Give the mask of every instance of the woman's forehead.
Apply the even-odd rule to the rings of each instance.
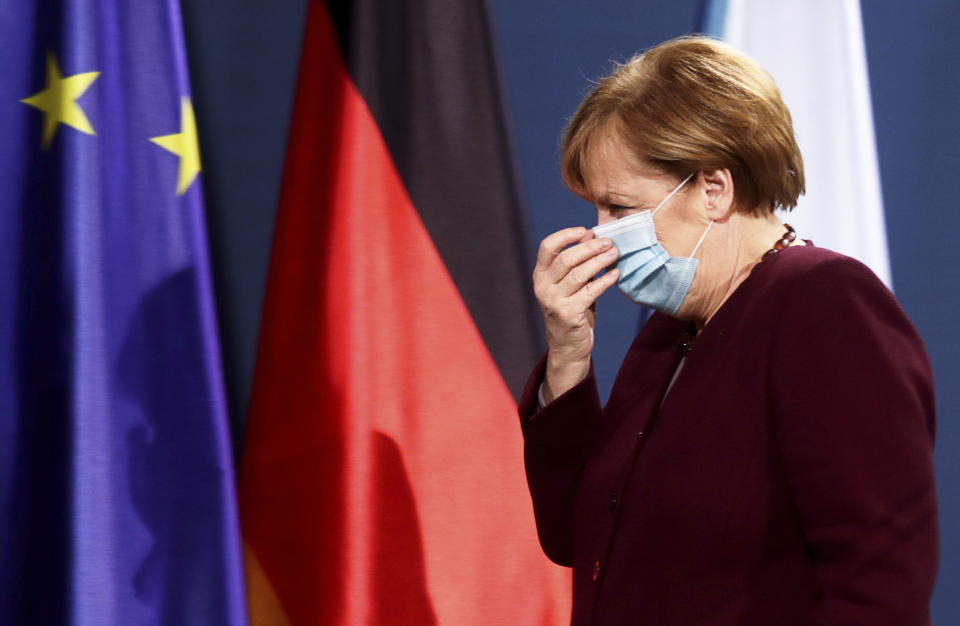
[[[640,160],[614,132],[599,133],[595,140],[590,142],[584,159],[583,176],[586,189],[591,198],[598,199],[609,196],[634,195],[645,188],[658,187],[658,183],[668,183],[669,176],[655,167]]]

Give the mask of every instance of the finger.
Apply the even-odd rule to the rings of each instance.
[[[595,301],[608,289],[616,283],[620,275],[619,269],[613,268],[602,276],[585,284],[581,289],[570,297],[576,302],[577,306],[585,310],[589,309],[595,305]]]
[[[589,229],[582,227],[571,227],[555,232],[548,236],[542,241],[538,250],[536,266],[538,270],[544,270],[549,267],[554,260],[563,250],[567,246],[593,238],[593,232]]]
[[[616,262],[618,255],[617,249],[611,245],[600,252],[595,252],[583,261],[570,269],[558,283],[560,293],[564,295],[570,295],[582,288],[585,284],[595,277],[600,271]],[[564,252],[554,264],[560,264],[562,257],[575,248],[571,248]],[[595,242],[588,242],[577,247],[589,246]]]
[[[613,248],[613,242],[607,238],[598,238],[571,246],[561,252],[546,271],[551,281],[558,283],[564,279],[570,272],[587,261]],[[581,284],[591,278],[592,274],[581,276]]]

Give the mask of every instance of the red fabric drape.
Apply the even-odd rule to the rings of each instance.
[[[324,4],[315,2],[310,9],[263,317],[242,467],[241,504],[254,624],[560,624],[569,620],[568,573],[549,563],[538,547],[529,497],[523,478],[521,441],[513,399],[402,182],[375,121],[344,66]]]

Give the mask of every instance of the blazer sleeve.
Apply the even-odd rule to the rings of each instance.
[[[575,503],[581,475],[601,422],[602,410],[592,365],[585,379],[544,407],[539,407],[538,392],[544,377],[546,356],[538,364],[529,378],[518,407],[524,440],[524,456],[526,475],[532,499],[538,535],[542,549],[551,560],[560,565],[571,567],[573,560],[572,540]]]
[[[937,568],[937,509],[932,460],[934,433],[934,401],[931,371],[921,340],[892,295],[867,267],[844,257],[818,267],[791,289],[781,320],[772,372],[776,425],[783,464],[800,514],[809,553],[814,563],[819,593],[815,624],[870,624],[874,626],[929,625],[929,603]]]

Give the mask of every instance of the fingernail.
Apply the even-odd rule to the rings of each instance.
[[[612,248],[603,253],[604,258],[611,258],[616,256],[618,251],[614,248]]]

